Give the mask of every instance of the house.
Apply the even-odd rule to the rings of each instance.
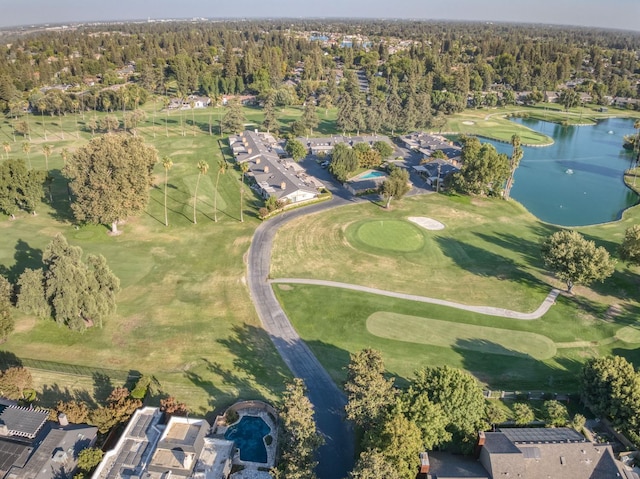
[[[85,425],[69,425],[65,416],[61,415],[59,424],[47,420],[48,411],[36,410],[3,403],[0,408],[0,477],[4,479],[55,479],[59,477],[66,477],[76,468],[78,455],[82,449],[93,446],[97,436],[97,428]]]
[[[93,479],[163,479],[167,478],[202,479],[222,479],[229,476],[231,468],[231,457],[234,442],[218,438],[206,437],[210,430],[210,424],[204,419],[171,417],[166,425],[161,422],[163,415],[158,408],[146,407],[136,411],[114,448],[106,453],[93,475]]]
[[[296,139],[305,146],[310,154],[317,156],[328,155],[331,153],[336,144],[343,143],[352,147],[359,143],[366,143],[372,147],[377,141],[384,141],[394,148],[394,146],[390,139],[384,135],[366,135],[350,137],[350,136],[335,135],[331,137],[320,137],[314,138],[300,137]]]
[[[461,162],[462,149],[446,138],[440,135],[429,134],[422,132],[417,132],[400,137],[400,139],[407,148],[423,154],[423,160],[430,160],[435,151],[442,151],[447,158],[449,163],[455,166],[459,166]]]
[[[210,105],[211,101],[209,97],[204,96],[188,95],[187,102],[190,109],[193,104],[193,108],[204,108]]]
[[[224,95],[222,98],[222,105],[225,106],[231,101],[235,99],[239,101],[243,105],[255,105],[259,102],[256,95]]]
[[[283,151],[282,146],[271,134],[255,131],[244,131],[241,135],[229,137],[229,143],[238,163],[247,163],[249,169],[247,176],[254,180],[256,189],[265,200],[271,196],[290,203],[297,203],[315,198],[319,195],[319,190],[325,186],[316,179],[309,176],[290,158],[280,158]]]
[[[473,461],[469,458],[456,458],[452,456],[440,456],[436,453],[430,455],[430,477],[437,479],[481,478],[488,479],[508,478],[537,479],[557,478],[568,479],[607,479],[628,477],[621,462],[615,459],[610,445],[592,443],[579,433],[571,428],[503,428],[495,432],[480,432],[476,453],[477,460]]]
[[[436,185],[439,180],[444,180],[449,175],[459,171],[457,167],[447,160],[436,158],[432,160],[417,166],[413,166],[414,171],[418,172],[425,180],[428,185]]]

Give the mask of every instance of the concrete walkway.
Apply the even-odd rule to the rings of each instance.
[[[346,289],[385,296],[432,304],[440,305],[487,315],[496,316],[521,320],[533,320],[538,319],[546,313],[554,303],[560,291],[553,288],[537,309],[530,313],[524,313],[516,311],[488,306],[472,306],[445,300],[389,291],[363,286],[332,281],[312,279],[286,278],[271,279],[269,283],[298,284],[325,286]]]

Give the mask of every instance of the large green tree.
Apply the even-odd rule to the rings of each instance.
[[[388,409],[393,403],[395,395],[394,382],[393,378],[387,379],[384,374],[385,370],[381,353],[373,349],[365,349],[351,355],[351,359],[347,369],[347,379],[344,386],[348,401],[345,407],[347,418],[353,421],[363,430],[376,426],[387,413]]]
[[[369,449],[362,452],[349,476],[350,479],[403,479],[400,473],[383,452],[378,449]]]
[[[45,171],[28,169],[22,159],[9,159],[0,163],[0,210],[13,218],[19,209],[27,211],[35,214],[36,207],[44,195],[44,184],[46,175]]]
[[[480,386],[473,376],[462,370],[446,366],[440,367],[430,367],[418,370],[411,384],[410,391],[415,396],[424,394],[433,403],[441,406],[447,422],[446,430],[451,434],[452,441],[467,451],[475,443],[477,432],[486,429],[488,425],[485,420],[485,400]]]
[[[17,308],[26,314],[32,314],[40,318],[51,318],[51,308],[47,300],[45,292],[45,286],[44,271],[41,269],[34,270],[27,267],[18,279]]]
[[[542,257],[547,268],[554,272],[557,278],[566,282],[568,292],[571,293],[574,285],[579,284],[588,285],[595,281],[603,281],[614,273],[615,261],[611,259],[607,250],[603,247],[597,247],[595,242],[587,240],[577,231],[561,230],[548,237],[542,245]]]
[[[624,239],[619,249],[619,254],[622,260],[630,264],[636,265],[640,265],[640,225],[633,225],[625,230],[625,234]]]
[[[152,184],[152,171],[157,159],[157,152],[154,147],[146,145],[140,137],[133,137],[126,135],[104,135],[93,139],[86,145],[76,150],[64,168],[64,174],[70,181],[70,189],[74,196],[72,209],[77,220],[81,222],[110,225],[112,234],[118,234],[118,222],[143,211],[147,206],[149,199],[149,190]]]
[[[343,182],[358,168],[358,160],[356,152],[347,145],[343,143],[338,143],[333,149],[331,156],[331,162],[329,166],[329,170],[339,181]]]
[[[389,208],[392,199],[402,199],[406,193],[410,191],[411,187],[409,180],[409,174],[407,170],[403,168],[393,167],[389,176],[381,185],[381,192],[386,201],[386,208]]]
[[[414,479],[420,463],[419,453],[424,450],[421,432],[417,425],[407,418],[399,411],[388,416],[380,428],[365,432],[365,447],[369,449],[379,449],[390,464],[396,470],[399,477],[405,479]]]
[[[87,264],[82,261],[82,251],[80,247],[70,245],[62,234],[57,234],[47,246],[43,253],[45,289],[45,294],[54,318],[59,324],[63,324],[74,330],[82,330],[95,324],[102,324],[102,320],[115,312],[115,298],[120,289],[118,279],[107,266],[105,258],[101,255],[95,256],[90,254],[87,258]]]
[[[498,153],[493,145],[487,143],[482,145],[476,137],[468,137],[463,139],[462,160],[463,164],[460,171],[452,175],[452,184],[454,188],[461,192],[469,194],[498,196],[502,191],[503,186],[509,176],[510,168],[509,160],[506,155]]]
[[[281,431],[279,447],[280,459],[276,472],[276,479],[312,479],[316,477],[313,471],[316,464],[314,457],[315,451],[323,442],[321,437],[317,431],[313,415],[313,408],[306,394],[306,389],[301,379],[297,378],[287,384],[280,411],[281,425]]]
[[[627,431],[633,431],[636,435],[640,424],[640,375],[631,363],[621,356],[609,356],[600,358],[592,358],[582,367],[581,382],[582,397],[584,401],[596,416],[609,418],[615,426]]]
[[[303,144],[299,141],[292,138],[287,141],[285,148],[286,152],[297,162],[306,156],[307,151]]]

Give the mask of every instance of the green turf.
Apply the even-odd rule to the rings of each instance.
[[[410,252],[419,250],[423,248],[425,241],[422,232],[417,228],[411,224],[405,221],[389,220],[380,220],[378,221],[365,221],[350,225],[347,231],[347,236],[353,243],[378,250],[397,252]]]
[[[16,220],[0,219],[0,271],[15,280],[24,267],[39,267],[42,251],[53,235],[62,231],[72,244],[81,246],[85,253],[102,253],[121,281],[117,315],[105,322],[103,329],[94,328],[82,333],[74,333],[53,323],[19,315],[16,331],[3,346],[4,350],[20,357],[123,371],[136,371],[157,376],[165,390],[186,402],[194,411],[205,413],[222,408],[238,398],[264,398],[272,400],[278,396],[289,373],[260,325],[246,287],[243,257],[247,252],[253,232],[259,223],[256,213],[262,202],[245,186],[244,223],[240,222],[240,172],[233,167],[220,177],[219,190],[215,191],[217,163],[222,157],[216,133],[210,136],[208,125],[210,114],[214,127],[222,109],[170,113],[165,131],[166,114],[158,112],[153,123],[153,103],[146,104],[148,119],[136,133],[157,148],[159,157],[169,156],[175,164],[169,172],[168,187],[169,227],[164,226],[164,170],[159,162],[154,171],[155,183],[146,212],[122,226],[123,235],[110,237],[105,226],[76,226],[70,211],[65,178],[59,173],[64,164],[60,154],[62,148],[73,150],[89,141],[92,132],[83,130],[82,115],[76,116],[80,131],[76,130],[74,114],[63,118],[64,140],[56,117],[45,116],[46,142],[40,116],[30,117],[32,132],[30,159],[34,167],[43,168],[45,163],[41,148],[44,143],[53,145],[49,166],[53,177],[53,205],[43,201],[36,217],[20,213]],[[92,379],[66,374],[62,371],[38,370],[36,377],[39,388],[55,382],[61,392],[57,396],[47,387],[43,391],[50,405],[66,388],[86,390]],[[21,147],[23,139],[12,140],[9,120],[0,121],[0,140],[9,139],[12,148],[9,157],[27,158]],[[200,180],[197,203],[197,225],[193,224],[193,197],[199,159],[210,164],[209,173]],[[214,222],[214,195],[217,196],[218,222]]]
[[[374,348],[381,351],[388,370],[402,380],[410,378],[415,370],[421,367],[446,364],[468,370],[491,389],[523,390],[540,389],[558,392],[572,392],[579,390],[579,370],[586,359],[603,354],[620,354],[640,364],[639,344],[620,341],[615,336],[622,325],[636,323],[635,308],[625,312],[615,322],[599,319],[600,312],[582,298],[560,296],[556,305],[540,320],[524,321],[483,315],[445,307],[327,287],[300,285],[277,285],[275,291],[288,316],[298,331],[333,377],[339,383],[345,380],[345,368],[349,361],[349,354],[364,348]],[[443,324],[442,329],[449,337],[440,344],[425,344],[421,341],[406,341],[414,335],[405,321],[407,316],[428,321],[434,318]],[[547,338],[560,346],[553,357],[542,359],[535,358],[532,351],[525,352],[527,337]],[[402,317],[395,325],[390,321],[383,325],[387,336],[395,335],[406,340],[399,340],[372,334],[368,322],[382,312],[390,312]],[[549,351],[549,342],[539,338],[539,344]],[[455,339],[447,329],[446,324],[460,337]],[[478,337],[465,331],[482,332]]]
[[[377,312],[368,317],[365,324],[368,332],[376,336],[398,341],[453,348],[457,346],[461,348],[488,354],[501,354],[510,356],[527,357],[538,359],[549,359],[556,354],[555,344],[547,337],[533,333],[483,326],[470,325],[415,316],[404,315],[391,312]]]

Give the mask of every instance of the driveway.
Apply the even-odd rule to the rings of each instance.
[[[353,466],[354,446],[354,435],[351,425],[344,420],[344,407],[347,399],[293,327],[282,309],[275,296],[268,279],[273,238],[280,227],[294,218],[323,211],[359,200],[334,197],[332,200],[282,214],[265,221],[258,227],[253,237],[248,256],[248,284],[251,297],[264,327],[282,358],[294,375],[303,379],[307,387],[309,398],[314,406],[316,423],[326,442],[319,450],[317,472],[319,479],[344,479]]]

